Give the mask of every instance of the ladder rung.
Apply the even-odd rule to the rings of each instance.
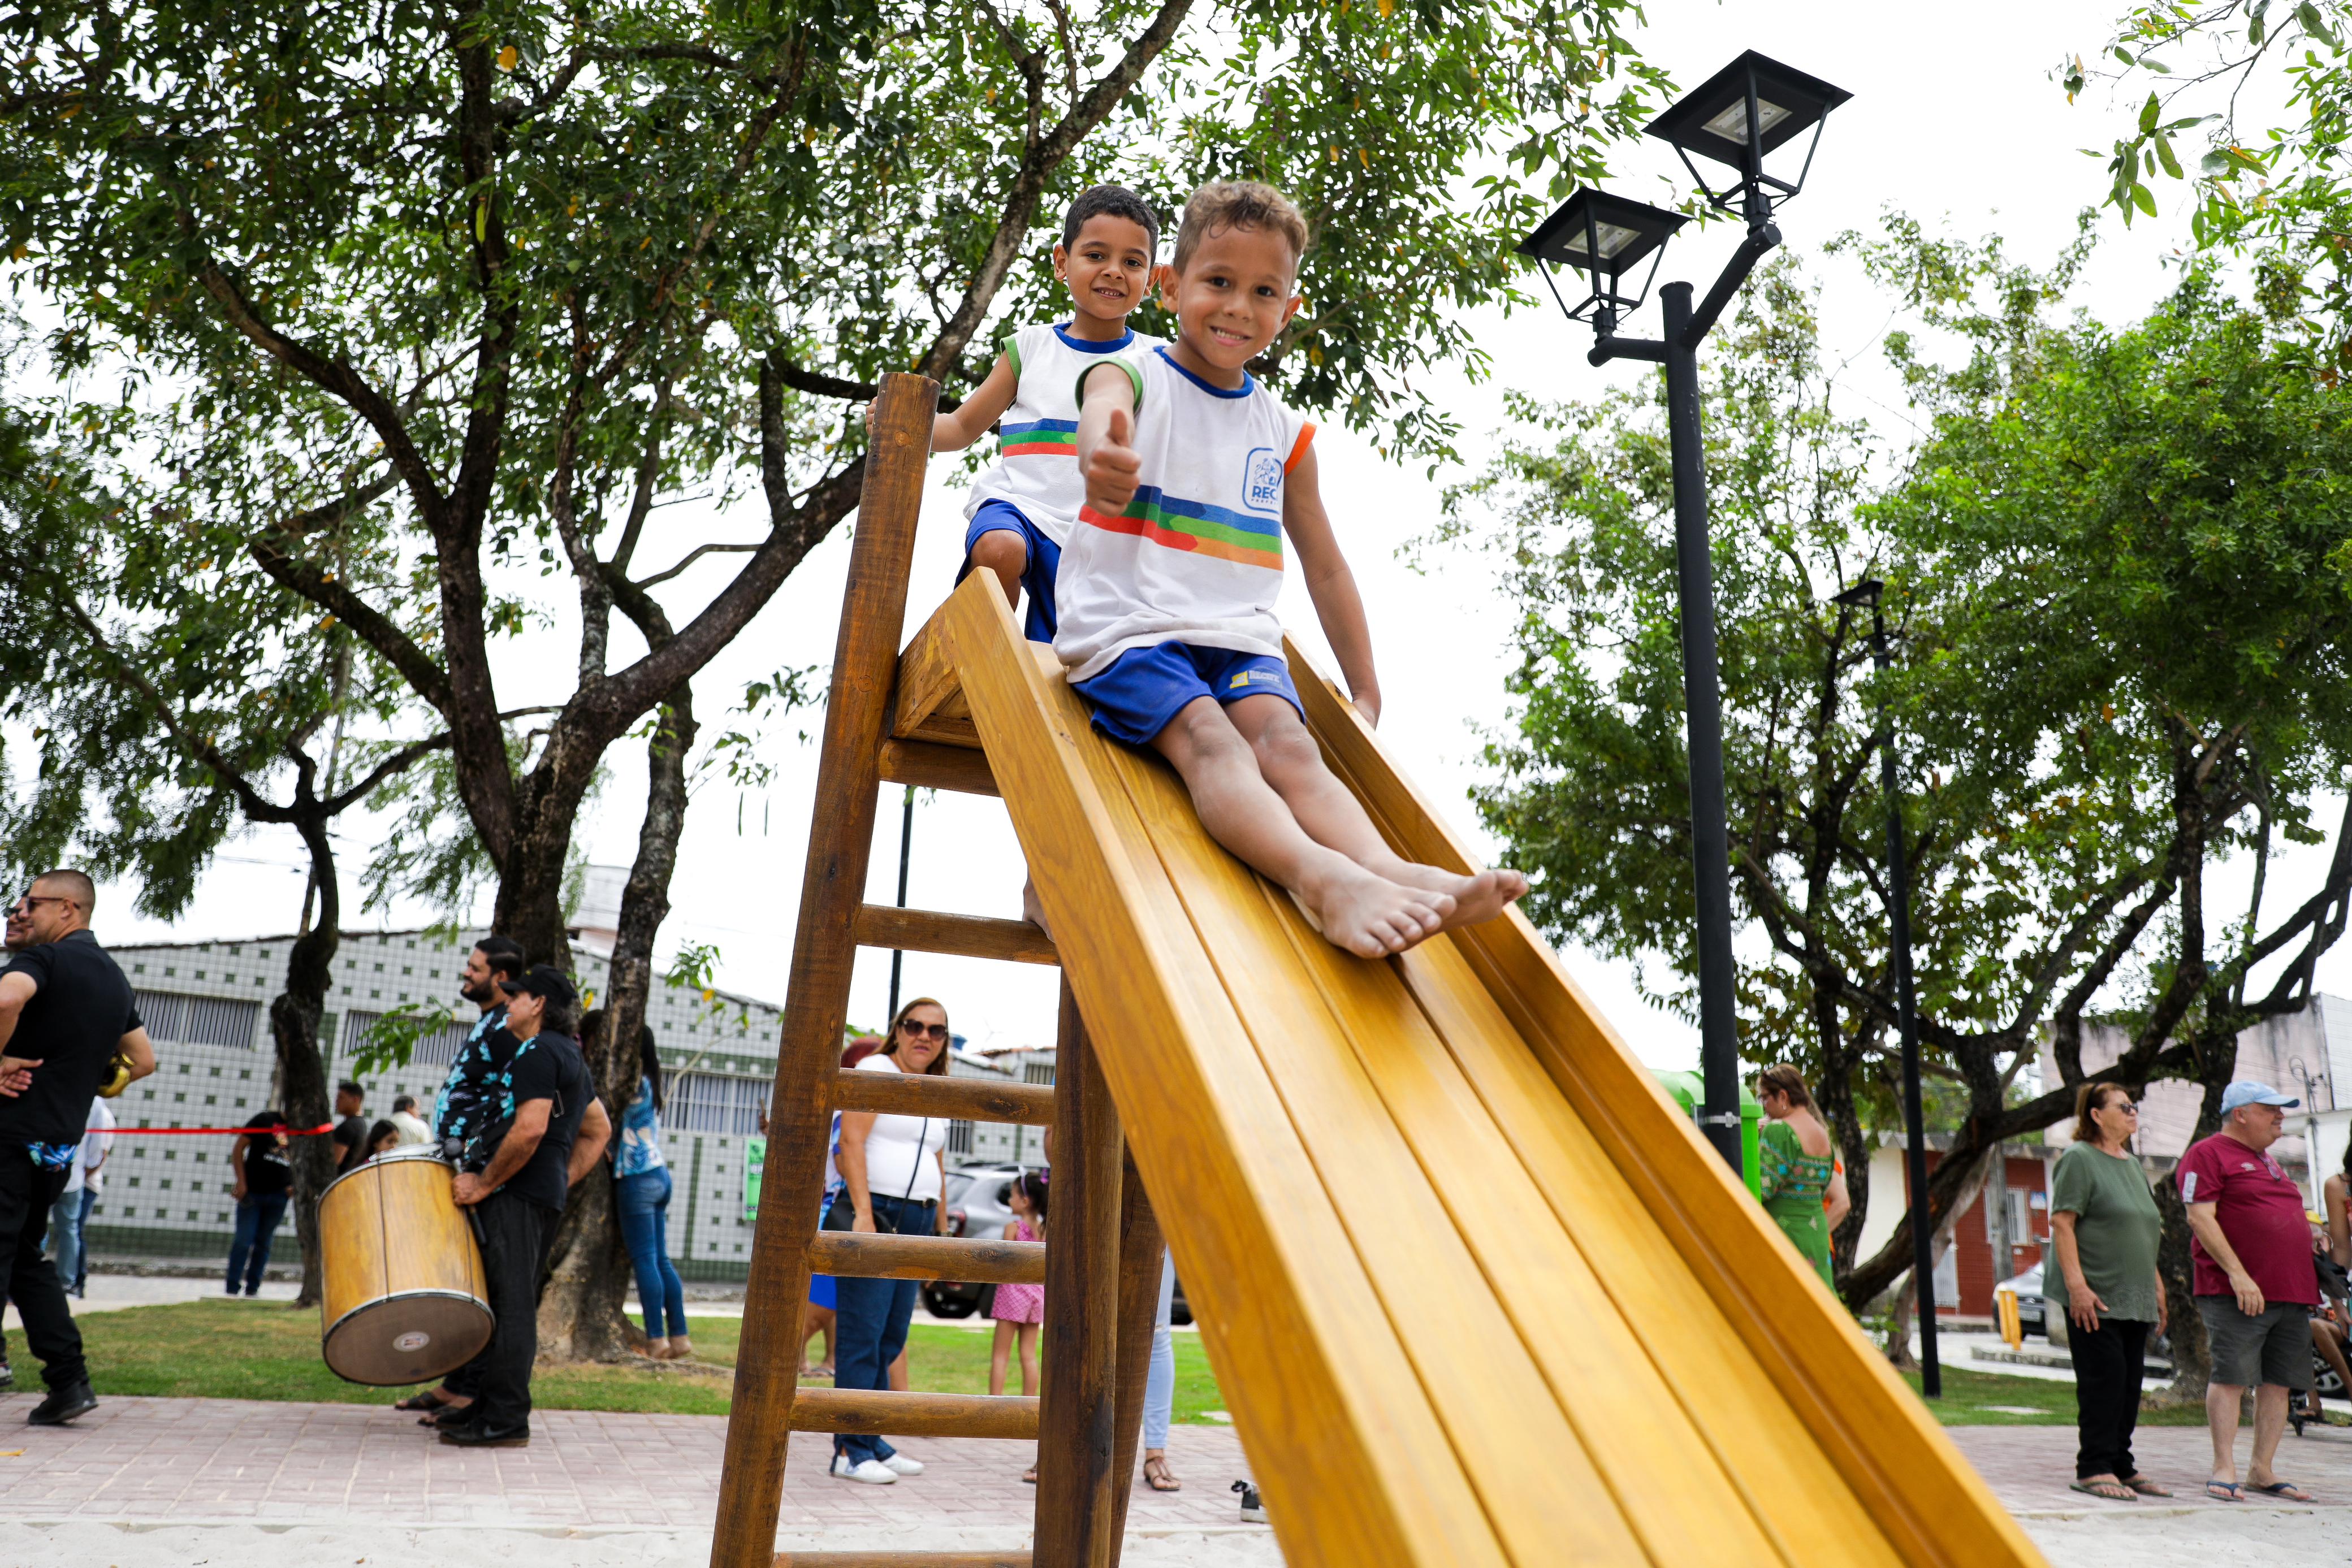
[[[985,1079],[836,1070],[831,1105],[836,1110],[1047,1126],[1055,1120],[1053,1086]]]
[[[999,796],[1001,792],[983,752],[967,748],[929,743],[892,739],[884,741],[879,753],[879,775],[887,782],[978,795]]]
[[[1038,1398],[867,1390],[820,1388],[799,1389],[793,1399],[789,1425],[793,1430],[890,1436],[976,1437],[1034,1440],[1039,1428]]]
[[[842,1276],[1008,1284],[1043,1284],[1045,1269],[1044,1243],[938,1236],[887,1235],[820,1229],[814,1238],[809,1253],[811,1272]]]
[[[1032,1568],[1032,1552],[1026,1549],[1003,1552],[966,1551],[833,1551],[778,1552],[774,1560],[775,1568]]]
[[[1030,922],[867,904],[861,905],[856,922],[856,940],[862,946],[1046,965],[1058,963],[1057,953],[1050,937]]]

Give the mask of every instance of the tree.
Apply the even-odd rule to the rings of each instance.
[[[2158,176],[2190,183],[2192,237],[2204,249],[2255,258],[2259,272],[2258,303],[2275,321],[2294,323],[2301,343],[2330,374],[2352,369],[2352,55],[2347,55],[2346,23],[2352,14],[2340,0],[2311,0],[2273,10],[2270,0],[2223,0],[2198,8],[2153,4],[2132,6],[2119,20],[2116,36],[2090,66],[2076,55],[2062,73],[2070,101],[2095,80],[2134,89],[2144,77],[2150,89],[2126,133],[2112,141],[2107,200],[2129,225],[2137,214],[2157,216]],[[2282,99],[2287,122],[2265,127],[2241,117],[2242,101],[2268,106]],[[2177,144],[2193,135],[2204,144],[2191,169]]]
[[[1970,352],[1955,370],[1935,364],[1911,331],[1890,338],[1895,361],[1934,423],[1918,451],[1888,455],[1836,415],[1792,263],[1765,273],[1709,361],[1706,391],[1735,889],[1763,956],[1742,967],[1743,1054],[1793,1056],[1821,1081],[1853,1176],[1867,1166],[1853,1095],[1883,1095],[1893,1018],[1876,748],[1893,739],[1904,768],[1921,1037],[1929,1069],[1966,1092],[1966,1111],[1927,1195],[1940,1223],[1999,1145],[2063,1116],[2082,1077],[2081,1022],[2095,1005],[2132,1023],[2133,1047],[2105,1075],[2137,1087],[2158,1076],[2227,1077],[2222,1048],[2247,1022],[2304,1005],[2314,961],[2341,934],[2352,852],[2339,830],[2336,867],[2323,893],[2263,928],[2258,898],[2212,953],[2202,871],[2234,850],[2266,854],[2272,831],[2316,841],[2310,804],[2351,753],[2338,698],[2352,508],[2334,472],[2347,405],[2199,273],[2152,319],[2126,332],[2046,320],[2081,253],[2042,276],[1983,249],[1932,242],[1901,219],[1861,256],[1921,327],[1955,333]],[[1586,407],[1522,408],[1551,440],[1517,443],[1452,505],[1452,528],[1491,541],[1526,612],[1512,729],[1491,742],[1480,810],[1535,879],[1528,913],[1549,931],[1626,957],[1662,956],[1673,979],[1654,993],[1694,1011],[1685,772],[1673,576],[1671,478],[1656,388]],[[1880,678],[1832,593],[1872,573],[1888,580],[1898,656]],[[1908,1268],[1907,1219],[1878,1254],[1844,1269],[1841,1288],[1859,1308]],[[2011,1088],[2046,1030],[2064,1082],[2021,1098]],[[2252,977],[2266,962],[2284,966],[2264,990]]]
[[[970,352],[992,317],[1044,310],[1046,280],[1015,268],[1045,202],[1114,167],[1164,195],[1203,169],[1277,174],[1305,200],[1321,240],[1303,281],[1314,301],[1268,364],[1294,398],[1428,450],[1449,428],[1410,388],[1411,371],[1467,348],[1444,305],[1506,294],[1512,276],[1490,236],[1528,217],[1536,198],[1490,177],[1465,207],[1448,199],[1473,158],[1500,152],[1565,179],[1595,172],[1601,139],[1631,130],[1654,78],[1617,32],[1622,0],[1575,5],[1246,6],[1209,20],[1183,0],[1002,11],[988,3],[543,6],[143,5],[118,13],[43,3],[13,12],[0,78],[0,223],[35,284],[67,317],[56,350],[67,368],[124,361],[172,382],[142,454],[187,513],[236,517],[250,569],[338,617],[448,726],[457,796],[498,877],[493,921],[537,958],[563,957],[560,887],[573,817],[605,750],[740,632],[791,570],[857,504],[861,430],[848,409],[881,370],[910,365],[957,385],[977,381],[991,356]],[[492,581],[535,567],[569,573],[579,612],[578,680],[529,747],[499,726],[490,646],[526,615]],[[411,572],[390,599],[361,592],[321,554],[317,516],[380,501],[399,520]],[[658,570],[643,565],[656,505],[699,491],[764,513],[754,539],[703,541]],[[640,622],[658,604],[677,632],[632,658],[612,647],[612,610]],[[674,602],[707,552],[748,558],[688,611]]]
[[[135,876],[141,911],[167,920],[187,907],[203,868],[238,824],[292,826],[310,860],[301,928],[289,947],[285,985],[270,1006],[278,1111],[298,1127],[327,1124],[331,1106],[319,1030],[340,935],[341,886],[330,827],[404,770],[449,744],[446,732],[406,743],[382,738],[412,715],[402,685],[341,627],[319,627],[299,602],[260,578],[215,573],[205,538],[163,525],[99,486],[82,453],[44,438],[41,418],[0,405],[0,716],[31,731],[35,763],[27,789],[0,791],[0,862],[18,879],[73,860],[106,876]],[[298,1305],[316,1305],[322,1287],[316,1204],[335,1170],[332,1145],[316,1137],[292,1141],[292,1198],[305,1269]],[[322,767],[317,742],[332,730]]]
[[[1501,160],[1565,183],[1597,174],[1605,141],[1633,131],[1658,79],[1620,32],[1627,4],[1245,5],[1208,16],[1187,0],[1000,7],[990,1],[800,0],[780,5],[268,3],[235,11],[155,2],[112,12],[39,0],[0,21],[0,224],[11,258],[64,323],[51,344],[61,373],[124,368],[125,460],[175,520],[234,532],[222,569],[266,579],[347,628],[448,730],[447,782],[495,881],[492,922],[538,959],[568,962],[560,897],[575,818],[611,745],[670,704],[858,502],[862,429],[854,409],[883,371],[910,366],[960,388],[986,373],[988,325],[1049,308],[1032,227],[1057,201],[1108,173],[1168,200],[1207,172],[1271,176],[1299,197],[1318,234],[1301,282],[1312,302],[1260,367],[1297,402],[1381,432],[1391,451],[1442,452],[1452,425],[1412,388],[1413,371],[1441,361],[1481,361],[1450,308],[1513,294],[1516,276],[1493,237],[1532,221],[1539,197],[1473,166]],[[493,647],[545,622],[530,577],[561,577],[577,619],[576,675],[550,718],[523,734],[502,722]],[[740,537],[695,538],[656,516],[687,499],[760,519]],[[331,523],[379,512],[388,521],[353,551]]]

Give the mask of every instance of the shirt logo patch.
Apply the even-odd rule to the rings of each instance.
[[[1244,460],[1244,505],[1253,511],[1279,512],[1284,470],[1280,456],[1268,447],[1252,449]]]
[[[1229,678],[1229,691],[1244,689],[1254,684],[1261,683],[1272,685],[1279,685],[1279,678],[1272,672],[1258,670],[1244,670],[1234,674]]]

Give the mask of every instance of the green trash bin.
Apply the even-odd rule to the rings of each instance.
[[[1759,1191],[1759,1127],[1761,1109],[1751,1089],[1743,1082],[1739,1094],[1741,1166],[1743,1181],[1752,1195]],[[1696,1119],[1704,1098],[1704,1082],[1698,1072],[1653,1070],[1654,1078],[1687,1115]]]

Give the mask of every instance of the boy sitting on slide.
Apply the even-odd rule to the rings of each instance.
[[[1310,594],[1359,710],[1376,723],[1381,703],[1362,603],[1318,496],[1312,428],[1245,372],[1300,306],[1293,287],[1307,236],[1303,218],[1286,197],[1261,183],[1213,182],[1190,199],[1162,288],[1180,322],[1177,343],[1089,362],[1079,371],[1077,450],[1086,498],[1059,564],[1056,653],[1102,734],[1160,752],[1183,777],[1204,827],[1220,843],[1286,889],[1328,940],[1368,959],[1402,951],[1448,927],[1490,919],[1527,891],[1523,874],[1502,869],[1465,875],[1406,861],[1389,849],[1353,795],[1326,768],[1291,684],[1274,608],[1282,580],[1285,533],[1297,550]]]
[[[1162,340],[1128,329],[1125,318],[1144,300],[1157,257],[1158,217],[1142,199],[1121,186],[1097,184],[1072,203],[1052,256],[1055,274],[1069,288],[1076,308],[1068,324],[1033,324],[1005,339],[998,361],[978,389],[954,411],[936,415],[931,444],[934,452],[964,450],[1002,422],[999,461],[973,486],[967,506],[966,551],[958,583],[976,568],[993,572],[1015,608],[1027,589],[1026,635],[1033,641],[1051,641],[1055,633],[1055,568],[1084,496],[1076,459],[1076,384],[1085,366],[1123,350],[1150,349]]]

